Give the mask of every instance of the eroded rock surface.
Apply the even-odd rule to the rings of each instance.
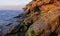
[[[60,4],[59,3],[60,3],[60,0],[32,0],[30,3],[26,5],[26,7],[24,8],[24,10],[25,11],[24,14],[26,14],[26,16],[29,16],[27,18],[22,21],[27,25],[28,28],[26,33],[26,36],[59,36],[60,35],[58,31],[60,31],[59,29],[59,26],[60,26],[60,21],[59,21],[60,18],[59,17],[60,17]],[[56,33],[56,35],[52,35]],[[58,30],[58,31],[57,30]],[[58,34],[57,34],[58,33]]]

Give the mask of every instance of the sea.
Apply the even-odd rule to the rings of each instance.
[[[11,32],[11,30],[15,29],[13,28],[19,25],[18,21],[17,23],[16,20],[16,19],[12,17],[15,17],[22,13],[24,11],[22,10],[0,10],[0,36],[5,36],[5,34],[8,34],[6,33]]]
[[[10,19],[14,17],[15,16],[19,16],[17,15],[23,12],[23,10],[0,10],[0,23],[4,23],[5,21]]]

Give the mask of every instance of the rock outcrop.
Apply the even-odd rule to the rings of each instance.
[[[25,34],[27,36],[55,36],[58,35],[56,36],[60,36],[60,31],[59,33],[60,29],[59,31],[60,27],[59,29],[60,23],[59,19],[60,20],[59,16],[60,18],[60,3],[59,5],[60,1],[60,0],[32,0],[29,4],[28,3],[24,9],[24,14],[28,17],[21,21],[24,22],[27,27],[27,30]],[[21,22],[20,19],[19,22]],[[56,33],[56,35],[54,34]]]
[[[6,36],[60,36],[60,4],[59,3],[60,3],[60,0],[33,0],[25,6],[25,8],[23,8],[24,9],[24,13],[21,14],[19,14],[19,16],[13,18],[18,19],[16,21],[14,20],[14,22],[10,23],[9,25],[6,25],[6,26],[9,26],[9,25],[11,26],[11,28],[7,28],[8,30],[7,29],[5,33],[3,32],[4,35],[6,35]],[[12,24],[14,27],[12,27],[10,24]],[[17,22],[17,23],[16,23]],[[13,25],[14,24],[14,25]],[[11,30],[10,29],[11,29]]]

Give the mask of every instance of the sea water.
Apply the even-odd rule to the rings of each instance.
[[[23,12],[22,10],[0,10],[0,23],[4,23],[5,20],[8,20],[14,17],[15,16],[19,16],[17,15]]]

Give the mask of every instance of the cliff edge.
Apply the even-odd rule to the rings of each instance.
[[[59,5],[60,1],[60,0],[33,0],[29,3],[28,3],[24,9],[24,13],[27,17],[24,19],[18,21],[18,22],[22,22],[27,26],[27,30],[25,34],[27,36],[60,36],[60,27],[59,29],[60,25],[60,3]]]

